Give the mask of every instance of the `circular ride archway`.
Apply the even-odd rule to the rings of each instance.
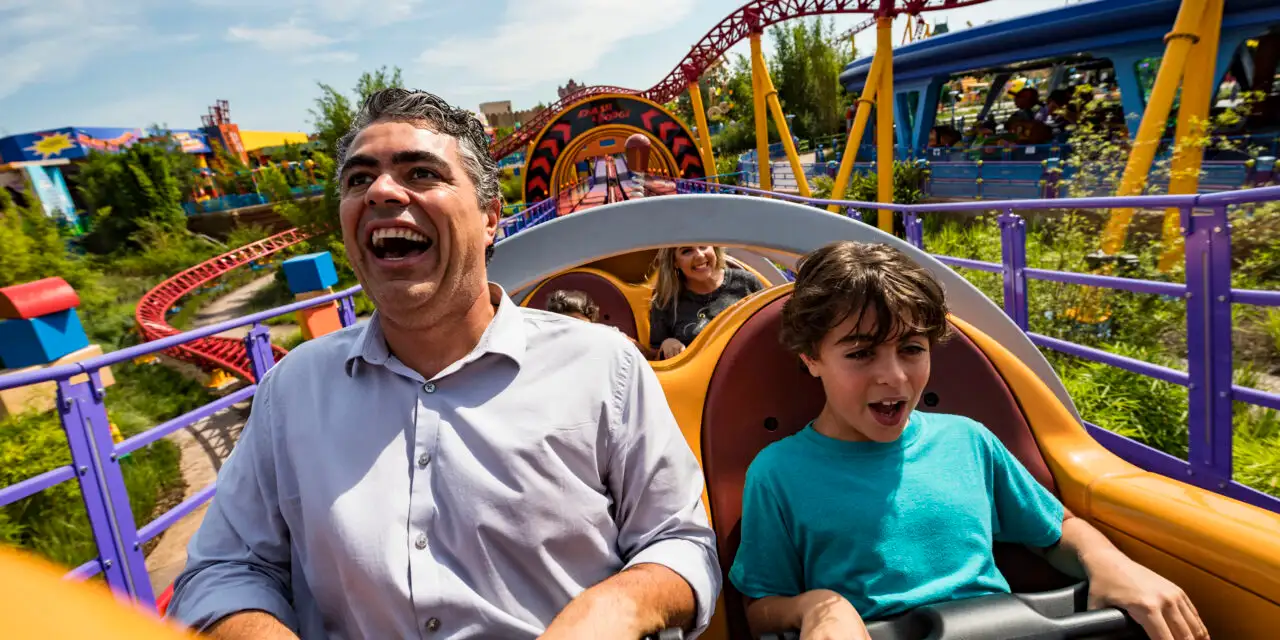
[[[605,94],[589,97],[569,105],[547,124],[533,140],[524,172],[524,201],[530,204],[550,197],[558,176],[566,175],[564,165],[572,165],[575,152],[584,148],[574,141],[600,127],[644,133],[665,150],[664,159],[669,157],[674,170],[672,175],[685,178],[703,178],[707,175],[698,147],[690,130],[685,124],[659,104],[635,95]]]
[[[575,180],[579,162],[606,155],[621,155],[625,153],[625,142],[632,135],[637,133],[646,137],[650,141],[653,152],[648,155],[647,167],[629,166],[630,170],[648,173],[658,169],[671,176],[677,175],[678,163],[671,152],[655,135],[628,125],[609,124],[597,126],[574,139],[563,150],[552,173],[551,191],[554,192]]]

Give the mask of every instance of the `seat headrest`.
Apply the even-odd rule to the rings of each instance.
[[[798,431],[819,414],[826,399],[820,380],[811,376],[800,361],[780,344],[781,310],[789,292],[760,309],[740,327],[727,344],[712,375],[706,398],[702,429],[702,452],[711,510],[724,567],[731,565],[734,549],[728,537],[741,516],[741,496],[747,468],[758,452],[769,444]],[[994,366],[972,341],[953,328],[952,337],[932,350],[932,373],[918,410],[964,415],[985,424],[1046,488],[1057,489],[1020,408]]]
[[[550,278],[531,295],[526,302],[527,307],[541,309],[546,309],[547,300],[553,292],[563,289],[568,290],[578,290],[588,294],[599,308],[600,322],[617,328],[631,338],[638,339],[638,330],[635,316],[627,297],[613,282],[595,273],[579,271],[570,271]]]

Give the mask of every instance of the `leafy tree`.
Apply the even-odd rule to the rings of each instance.
[[[793,134],[804,138],[837,133],[843,120],[844,92],[838,81],[839,73],[852,59],[852,52],[836,39],[832,21],[815,18],[811,20],[794,21],[773,28],[771,32],[776,44],[775,55],[768,66],[784,111],[795,116],[793,123]]]
[[[163,141],[157,142],[141,142],[113,155],[93,152],[74,182],[91,212],[92,231],[86,241],[87,248],[102,253],[109,253],[127,243],[138,243],[132,237],[145,223],[169,231],[186,232],[186,216],[181,204],[184,199],[183,180],[189,177],[193,167],[192,160],[177,147]]]
[[[357,81],[354,91],[354,101],[330,85],[317,82],[322,94],[315,100],[315,107],[310,110],[318,137],[330,153],[336,152],[338,140],[350,129],[359,106],[372,94],[384,88],[404,87],[400,67],[395,67],[390,71],[384,66],[373,72],[364,72]]]

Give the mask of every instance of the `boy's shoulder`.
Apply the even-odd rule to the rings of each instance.
[[[984,424],[966,416],[955,414],[927,412],[917,410],[913,413],[919,421],[921,432],[926,439],[936,442],[941,441],[966,441],[987,444],[996,437]]]
[[[801,432],[797,432],[769,444],[760,450],[749,466],[748,473],[760,477],[769,476],[782,470],[787,466],[797,464],[797,460],[802,460],[807,457],[808,448],[812,445],[804,439]]]

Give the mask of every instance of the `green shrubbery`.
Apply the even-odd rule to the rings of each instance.
[[[0,189],[0,287],[58,275],[72,285],[81,299],[77,312],[91,341],[109,352],[136,342],[134,314],[138,299],[151,287],[174,273],[226,250],[216,243],[187,233],[172,173],[164,164],[169,150],[143,143],[124,154],[92,156],[77,188],[98,207],[89,216],[91,232],[85,239],[67,237],[38,206],[20,208]],[[59,563],[80,565],[97,554],[76,480],[72,480],[0,509],[0,540],[35,550]],[[127,438],[213,399],[200,385],[165,367],[142,367],[124,363],[112,367],[117,383],[106,391],[109,417]],[[69,451],[57,412],[27,413],[0,420],[0,486],[8,486],[70,462]],[[164,496],[183,490],[177,446],[163,440],[130,454],[121,464],[137,525],[151,521]],[[148,214],[126,215],[120,205],[137,201],[155,206]],[[104,253],[83,253],[80,246]]]
[[[1179,299],[1032,280],[1028,287],[1031,331],[1175,369],[1186,370],[1185,303]],[[1185,460],[1187,452],[1187,393],[1184,388],[1106,365],[1045,350],[1045,354],[1063,380],[1084,419]],[[1090,272],[1088,257],[1100,233],[1101,220],[1064,212],[1049,212],[1029,219],[1027,253],[1029,266],[1061,271]],[[1280,496],[1280,413],[1237,403],[1235,414],[1235,468],[1237,481]],[[1000,234],[992,215],[966,219],[938,215],[925,217],[925,247],[932,253],[999,263],[1001,258]],[[1236,338],[1237,384],[1257,385],[1255,370],[1280,371],[1280,342],[1265,350],[1243,349]],[[1002,304],[1002,282],[1000,274],[961,269],[957,271],[997,304]],[[1159,248],[1152,243],[1139,253],[1139,264],[1124,276],[1152,280],[1173,280],[1155,268]],[[1252,280],[1247,273],[1236,273],[1237,286],[1275,289],[1277,282]],[[1236,337],[1260,330],[1244,314],[1234,327]],[[1242,263],[1251,260],[1237,252]]]
[[[66,566],[76,566],[98,555],[77,481],[70,480],[0,509],[0,541],[29,549]],[[212,396],[199,384],[166,367],[123,363],[112,367],[117,383],[107,389],[108,416],[126,438],[213,400]],[[67,441],[56,412],[20,414],[0,421],[0,486],[8,486],[71,462]],[[157,516],[156,509],[165,495],[174,494],[180,499],[184,485],[179,468],[180,454],[177,446],[165,439],[130,454],[120,462],[135,522],[140,528]]]

